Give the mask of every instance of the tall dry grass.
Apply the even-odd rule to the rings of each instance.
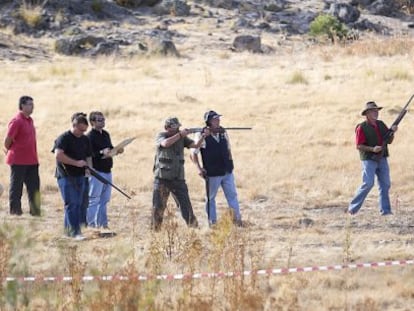
[[[414,306],[414,286],[411,267],[259,277],[239,274],[232,278],[190,279],[175,281],[150,280],[142,283],[133,278],[140,274],[181,273],[255,270],[267,268],[412,258],[412,237],[402,229],[396,233],[393,221],[380,219],[376,210],[377,191],[373,189],[360,216],[355,220],[346,219],[342,213],[360,182],[359,161],[354,144],[354,126],[363,120],[359,113],[367,100],[374,100],[383,107],[381,118],[389,125],[413,92],[413,41],[407,37],[355,43],[349,46],[323,46],[289,51],[281,50],[272,55],[202,53],[196,58],[135,58],[120,60],[111,57],[92,60],[57,57],[49,61],[17,63],[3,61],[0,79],[1,117],[0,124],[5,134],[7,123],[17,110],[17,99],[25,93],[35,98],[34,118],[37,129],[41,179],[43,218],[33,219],[26,214],[19,218],[8,215],[7,194],[1,197],[0,275],[71,275],[74,281],[54,284],[14,282],[3,282],[0,301],[6,310],[139,310],[225,310],[360,310],[409,309]],[[235,164],[235,174],[246,228],[234,228],[226,217],[226,204],[222,193],[218,195],[219,227],[215,230],[208,229],[204,208],[204,185],[188,158],[185,169],[193,205],[201,226],[200,230],[187,230],[174,205],[169,206],[164,228],[159,234],[149,231],[151,202],[154,138],[167,116],[176,115],[185,127],[203,126],[202,113],[212,108],[222,114],[223,126],[252,126],[252,132],[230,132]],[[55,165],[51,149],[55,138],[69,127],[70,114],[77,111],[89,112],[93,110],[103,110],[114,143],[131,136],[138,137],[115,161],[113,182],[134,196],[130,202],[114,192],[109,209],[110,225],[119,234],[111,239],[95,239],[87,229],[88,241],[76,245],[62,237],[63,207],[53,174]],[[407,114],[390,149],[392,184],[391,196],[397,215],[409,215],[412,199],[413,146],[410,133],[413,129],[412,114]],[[80,282],[81,275],[129,275],[133,280]],[[0,169],[0,181],[7,189],[9,170],[5,164]],[[272,38],[264,36],[264,43],[271,43]]]

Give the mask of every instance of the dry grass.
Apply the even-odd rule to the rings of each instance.
[[[49,0],[36,0],[32,1],[28,0],[23,0],[21,5],[19,9],[19,15],[25,23],[29,26],[33,28],[37,26],[38,26],[41,21],[42,17],[42,12],[45,5],[48,1]]]
[[[175,310],[197,309],[202,310],[408,310],[414,307],[414,284],[410,278],[413,267],[400,267],[262,277],[243,277],[179,281],[79,282],[79,275],[180,273],[234,271],[412,258],[412,233],[406,219],[410,214],[412,199],[413,146],[411,139],[414,125],[411,113],[406,116],[391,148],[392,200],[396,214],[392,219],[380,218],[376,205],[377,191],[373,190],[360,214],[351,220],[342,214],[360,181],[359,160],[354,145],[354,126],[363,119],[358,114],[366,101],[375,100],[384,107],[380,117],[389,125],[412,93],[413,40],[397,38],[356,43],[350,46],[323,46],[291,53],[283,50],[274,55],[206,53],[192,59],[133,58],[126,61],[107,58],[92,60],[56,57],[49,62],[17,63],[3,62],[0,89],[2,119],[0,123],[5,132],[7,121],[16,113],[18,96],[29,94],[35,98],[34,118],[37,129],[41,169],[43,218],[31,219],[24,201],[24,215],[19,218],[8,215],[7,195],[1,197],[1,236],[0,275],[73,275],[73,283],[45,284],[3,283],[0,292],[6,310],[75,310],[77,305],[86,310],[122,309]],[[209,230],[203,208],[204,186],[189,158],[186,164],[187,180],[196,215],[201,225],[201,230],[188,230],[172,204],[163,232],[155,234],[149,231],[154,147],[154,138],[167,116],[177,115],[185,127],[201,127],[203,112],[211,108],[223,114],[223,126],[253,126],[253,132],[231,132],[236,177],[243,216],[249,226],[242,229],[233,228],[225,219],[226,204],[221,192],[218,199],[220,226],[217,230]],[[102,110],[107,118],[107,127],[115,143],[127,137],[138,137],[115,161],[114,183],[133,195],[133,200],[127,201],[115,191],[109,208],[110,226],[119,234],[111,239],[97,239],[89,229],[84,232],[91,239],[76,245],[62,237],[63,208],[53,175],[55,165],[51,149],[55,138],[69,127],[70,114],[77,111]],[[5,164],[0,169],[0,182],[7,187],[9,171]]]

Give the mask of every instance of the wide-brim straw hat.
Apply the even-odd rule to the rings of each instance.
[[[361,115],[364,116],[368,110],[381,110],[383,107],[376,106],[378,105],[373,101],[368,101],[370,102],[367,102],[365,107],[363,111],[362,109]]]

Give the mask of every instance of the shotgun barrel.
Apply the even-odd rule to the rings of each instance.
[[[252,127],[228,127],[224,128],[220,128],[219,127],[218,132],[223,132],[227,130],[252,130]],[[188,129],[190,133],[203,132],[204,128],[188,128]]]
[[[387,145],[390,141],[394,134],[394,132],[392,129],[393,126],[398,126],[398,125],[402,120],[408,111],[408,107],[413,99],[414,97],[414,93],[410,98],[397,117],[391,126],[383,136],[382,149],[381,151],[373,156],[373,159],[379,162],[384,155],[385,149]]]
[[[85,166],[85,168],[89,170],[90,174],[104,184],[109,185],[115,189],[123,195],[129,199],[131,199],[132,198],[118,187],[105,178],[101,175],[95,170],[89,166]]]

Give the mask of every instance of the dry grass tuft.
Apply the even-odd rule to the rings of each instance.
[[[33,28],[37,27],[40,23],[42,19],[42,15],[43,9],[46,4],[49,0],[34,0],[36,1],[23,0],[23,2],[19,9],[19,15],[27,25]]]

